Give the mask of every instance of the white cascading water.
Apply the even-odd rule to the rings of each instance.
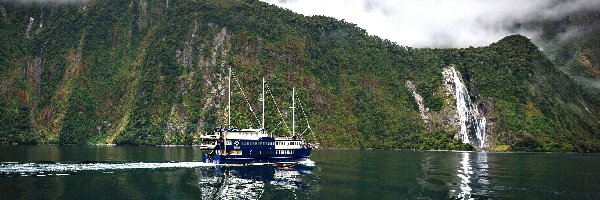
[[[479,148],[484,147],[485,141],[486,123],[486,119],[484,116],[480,116],[477,105],[471,102],[467,89],[460,79],[455,68],[450,66],[443,69],[443,74],[446,80],[445,84],[449,92],[454,93],[456,100],[456,108],[459,116],[460,130],[462,141],[465,143],[469,143]]]

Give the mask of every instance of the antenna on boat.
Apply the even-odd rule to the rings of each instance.
[[[292,96],[292,107],[289,108],[292,108],[292,135],[295,139],[296,136],[295,133],[295,96],[294,98],[295,94],[295,87],[293,87]]]
[[[261,98],[262,104],[262,115],[261,130],[264,134],[265,132],[265,79],[263,76],[262,83],[262,94]]]
[[[231,76],[232,78],[231,73],[232,75],[231,67],[229,67],[228,82],[228,109],[227,124],[227,128],[230,128],[231,116]]]

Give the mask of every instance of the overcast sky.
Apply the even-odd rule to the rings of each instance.
[[[367,30],[369,34],[378,36],[396,42],[401,45],[416,47],[457,47],[484,46],[497,41],[507,35],[520,34],[533,38],[537,36],[537,32],[514,28],[516,24],[544,18],[558,18],[574,12],[600,8],[600,0],[570,0],[566,1],[546,0],[261,0],[305,15],[323,15],[345,20]]]

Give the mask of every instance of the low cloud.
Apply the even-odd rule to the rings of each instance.
[[[600,80],[591,78],[579,77],[573,77],[576,81],[583,85],[587,87],[595,88],[596,89],[600,89]]]
[[[600,0],[571,0],[567,1],[545,0],[459,0],[455,1],[439,0],[329,0],[262,0],[268,3],[277,5],[305,15],[323,15],[345,20],[365,29],[371,34],[396,42],[402,45],[417,47],[463,47],[488,45],[508,35],[521,34],[535,39],[540,35],[539,30],[530,30],[520,25],[527,23],[550,19],[558,19],[572,13],[595,9],[600,9]],[[579,27],[571,27],[564,37],[578,32]]]

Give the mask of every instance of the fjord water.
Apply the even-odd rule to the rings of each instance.
[[[291,166],[257,166],[229,167],[209,165],[199,162],[201,154],[199,149],[192,147],[131,147],[109,146],[0,146],[0,199],[257,199],[474,199],[600,199],[600,155],[596,154],[458,152],[357,150],[316,150],[311,157],[314,164]]]

